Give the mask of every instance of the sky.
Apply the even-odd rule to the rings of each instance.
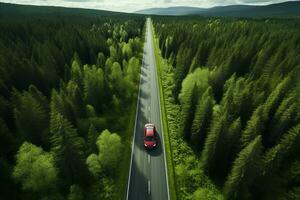
[[[156,7],[161,7],[184,6],[190,6],[207,8],[208,7],[229,5],[236,4],[264,5],[274,3],[278,3],[283,2],[288,0],[0,0],[0,2],[33,5],[61,6],[67,7],[88,8],[104,10],[108,10],[124,12],[133,12],[138,10]]]

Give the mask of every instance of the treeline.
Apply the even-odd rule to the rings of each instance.
[[[142,17],[124,16],[101,17],[97,18],[49,15],[39,16],[13,16],[0,18],[0,170],[0,199],[67,199],[71,200],[90,199],[115,199],[122,191],[125,186],[118,183],[119,178],[125,173],[121,168],[126,162],[126,144],[130,137],[126,132],[129,128],[129,116],[135,105],[142,52],[144,19]]]
[[[167,101],[174,105],[168,109],[171,131],[171,135],[181,136],[185,142],[173,142],[172,149],[176,172],[177,188],[179,199],[201,198],[206,199],[216,199],[222,197],[204,192],[201,178],[192,183],[187,180],[195,180],[195,171],[199,170],[209,177],[217,187],[221,189],[225,199],[300,199],[300,193],[300,102],[299,98],[300,92],[300,24],[297,20],[289,19],[240,19],[176,18],[156,18],[154,22],[162,56],[167,59],[172,67],[165,69],[164,86]],[[190,148],[194,161],[187,155],[185,150]],[[178,104],[178,114],[174,112]],[[187,170],[192,173],[182,173]]]

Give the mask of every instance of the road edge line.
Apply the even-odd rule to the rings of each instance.
[[[139,103],[140,99],[141,81],[142,77],[141,79],[142,72],[141,71],[144,64],[144,60],[145,56],[144,51],[145,53],[145,46],[143,43],[143,56],[139,78],[139,86],[137,100],[136,113],[134,129],[134,132],[132,140],[131,153],[131,158],[129,172],[127,187],[127,191],[126,200],[128,200],[129,194],[129,190],[131,177],[132,165],[133,157],[133,153],[135,141],[136,129],[138,113]],[[147,34],[145,30],[145,39]]]

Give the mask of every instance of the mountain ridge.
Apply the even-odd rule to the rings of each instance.
[[[218,6],[209,8],[191,7],[182,7],[184,6],[161,8],[153,8],[136,11],[135,13],[141,14],[152,15],[172,15],[176,16],[185,15],[191,15],[214,16],[220,16],[243,17],[259,17],[282,16],[300,16],[300,1],[286,1],[288,2],[270,4],[268,5],[246,5],[242,4],[223,6]]]

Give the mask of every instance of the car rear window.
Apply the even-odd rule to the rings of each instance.
[[[153,141],[155,139],[151,136],[146,136],[145,139],[147,141]]]

